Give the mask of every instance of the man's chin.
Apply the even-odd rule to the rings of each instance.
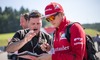
[[[38,32],[40,31],[35,31],[36,34],[40,33]]]

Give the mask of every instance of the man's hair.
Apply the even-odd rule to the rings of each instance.
[[[24,18],[27,22],[29,15],[29,13],[25,13],[20,15],[23,17],[24,17]]]
[[[30,13],[29,14],[28,20],[30,20],[30,18],[37,18],[42,16],[41,13],[40,13],[36,10],[34,10]]]

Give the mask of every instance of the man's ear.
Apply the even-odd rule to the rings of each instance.
[[[63,17],[65,15],[63,13],[59,13],[58,15],[59,17]]]
[[[64,13],[62,11],[61,15],[64,16]]]

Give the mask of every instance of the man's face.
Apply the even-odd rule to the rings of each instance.
[[[41,27],[42,27],[42,21],[40,17],[38,18],[30,18],[29,23],[28,21],[28,26],[30,30],[34,30],[37,34],[39,32]]]
[[[54,14],[54,15],[47,17],[46,20],[50,22],[54,27],[59,27],[59,26],[61,22],[62,17],[58,14]]]
[[[21,16],[20,19],[20,27],[21,25],[23,29],[25,29],[29,26],[27,26],[27,22],[23,16]]]

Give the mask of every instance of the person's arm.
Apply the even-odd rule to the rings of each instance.
[[[52,60],[52,55],[50,54],[45,54],[41,55],[41,56],[36,58],[35,60]],[[60,56],[60,58],[61,58],[61,57]]]
[[[17,51],[21,48],[28,42],[37,34],[33,33],[35,32],[31,33],[30,32],[26,34],[25,38],[22,40],[20,40],[20,34],[17,32],[14,36],[12,40],[8,45],[6,48],[6,51],[9,52],[13,52]],[[13,42],[14,41],[16,42]]]
[[[13,52],[17,51],[27,43],[27,41],[25,41],[25,39],[15,42],[11,42],[6,48],[6,51],[9,52]]]

